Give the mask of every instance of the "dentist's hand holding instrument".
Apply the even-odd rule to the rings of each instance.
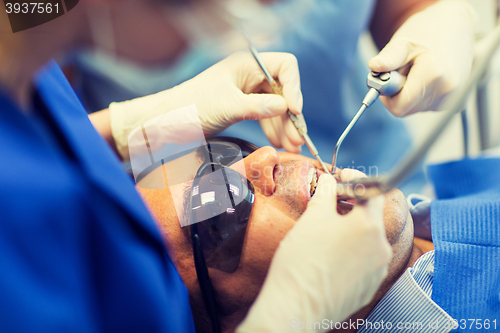
[[[362,201],[379,195],[386,192],[395,187],[408,177],[423,159],[436,140],[451,121],[455,115],[461,111],[472,89],[483,76],[489,63],[500,44],[500,26],[497,26],[488,36],[483,39],[481,46],[481,51],[476,58],[472,72],[469,79],[443,103],[442,108],[445,116],[440,121],[433,125],[432,129],[425,139],[403,160],[395,166],[388,176],[375,178],[362,178],[356,179],[351,182],[337,184],[337,198],[342,200],[355,199]]]
[[[267,118],[260,121],[262,128],[273,145],[279,148],[279,141],[284,142],[289,141],[285,138],[295,136],[297,131],[305,142],[311,153],[319,162],[325,172],[329,172],[325,164],[320,157],[318,151],[307,133],[307,129],[304,118],[301,114],[295,114],[288,110],[287,112],[280,117]],[[273,92],[277,95],[283,96],[284,92],[269,71],[266,65],[254,45],[250,36],[242,26],[242,31],[248,43],[249,50],[264,74]],[[287,150],[292,152],[296,149],[291,149],[288,147],[283,147]],[[273,134],[282,136],[279,140],[275,136],[273,139]],[[296,132],[290,124],[290,120],[296,130]]]
[[[246,318],[238,329],[236,333],[265,332],[292,332],[296,331],[290,324],[292,319],[301,322],[314,322],[325,318],[340,323],[369,302],[387,274],[388,264],[392,256],[391,248],[386,238],[383,218],[384,196],[372,198],[363,204],[355,207],[347,215],[340,215],[337,210],[336,180],[329,173],[320,176],[315,195],[310,201],[306,210],[292,229],[281,242],[274,256],[264,285]],[[341,175],[344,181],[363,175],[355,170],[345,170]]]
[[[371,71],[380,72],[398,71],[407,77],[407,81],[400,93],[393,96],[380,97],[382,102],[395,116],[404,116],[420,111],[441,110],[441,106],[447,96],[458,89],[460,85],[469,78],[472,63],[474,42],[474,9],[464,0],[441,0],[422,11],[413,15],[400,26],[391,39],[377,56],[368,61]],[[386,30],[390,30],[391,22],[377,22],[385,24]],[[385,12],[392,8],[384,8]],[[376,20],[383,20],[382,16]]]
[[[302,94],[300,88],[300,78],[296,59],[293,55],[286,53],[265,53],[261,55],[273,76],[277,77],[283,88],[283,94],[262,93],[267,83],[258,65],[250,54],[243,52],[238,52],[217,63],[193,78],[173,88],[151,95],[119,103],[112,103],[109,108],[113,140],[122,158],[129,159],[128,137],[132,132],[150,119],[159,119],[155,126],[162,129],[160,137],[148,138],[160,143],[171,142],[172,133],[189,129],[192,124],[198,122],[201,126],[206,137],[215,135],[231,125],[244,120],[256,120],[283,115],[289,110],[300,115],[302,108]],[[278,135],[273,131],[266,132],[272,143],[278,146],[281,141],[288,151],[304,144],[290,120],[287,131],[290,135],[273,143],[272,138]],[[180,119],[173,124],[170,117],[158,118],[158,116],[191,105],[195,105],[198,117]]]

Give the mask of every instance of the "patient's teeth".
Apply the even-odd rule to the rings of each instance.
[[[317,175],[315,172],[313,178],[311,185],[311,196],[313,196],[315,192],[317,185]]]
[[[310,186],[313,180],[313,178],[316,172],[314,168],[311,168],[308,173],[307,178],[308,183]]]
[[[308,179],[310,186],[310,194],[311,196],[314,194],[317,184],[317,179],[318,181],[316,169],[315,168],[311,168],[308,175]]]

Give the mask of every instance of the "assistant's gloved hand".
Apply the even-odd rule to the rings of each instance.
[[[273,258],[269,272],[262,289],[249,313],[236,332],[294,332],[299,322],[320,322],[324,319],[340,322],[369,302],[385,276],[391,255],[391,249],[386,238],[382,216],[384,203],[382,195],[370,201],[365,205],[355,207],[349,214],[341,216],[337,213],[336,202],[335,180],[332,175],[325,174],[320,177],[318,187],[305,212],[281,242]]]
[[[240,52],[234,54],[223,60],[191,79],[171,89],[152,95],[124,102],[110,104],[110,112],[112,133],[119,152],[126,160],[128,156],[128,137],[132,131],[149,120],[167,112],[191,105],[195,105],[204,134],[208,137],[221,131],[233,124],[245,120],[257,120],[286,114],[287,109],[296,114],[300,114],[302,110],[302,94],[300,90],[300,78],[296,59],[293,55],[285,53],[262,53],[261,55],[271,73],[281,84],[283,91],[283,97],[273,94],[271,89],[257,63],[250,53]],[[274,145],[281,146],[290,151],[300,150],[299,146],[303,144],[301,137],[288,119],[283,122],[283,127],[264,131]],[[182,120],[176,130],[182,130],[181,126],[184,122],[191,126],[192,118]],[[155,124],[163,129],[162,124]],[[172,119],[165,116],[166,121]]]
[[[398,29],[390,41],[378,55],[369,61],[369,66],[372,71],[383,72],[400,69],[403,74],[408,74],[407,80],[401,92],[393,97],[381,96],[381,101],[395,116],[405,116],[419,111],[438,110],[445,97],[469,78],[473,58],[474,18],[474,11],[465,0],[440,0],[435,4],[412,16]]]

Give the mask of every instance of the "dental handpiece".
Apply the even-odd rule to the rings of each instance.
[[[306,145],[312,154],[317,160],[320,164],[325,172],[328,173],[329,171],[323,161],[320,157],[318,151],[310,138],[307,133],[307,128],[302,120],[298,116],[287,110],[287,114],[290,119],[297,130],[303,139]],[[278,95],[283,96],[282,90],[268,70],[264,62],[260,56],[248,34],[243,30],[246,40],[247,40],[249,49],[264,74],[274,93]]]
[[[473,88],[482,80],[494,54],[500,45],[500,24],[481,41],[481,50],[476,55],[472,70],[469,78],[466,83],[462,85],[452,94],[446,99],[441,108],[443,116],[434,126],[424,140],[418,144],[416,148],[410,153],[400,162],[396,164],[387,176],[375,178],[360,178],[350,182],[341,182],[337,183],[337,200],[349,200],[354,199],[363,201],[387,192],[399,185],[412,174],[415,169],[423,160],[430,149],[452,121],[455,115],[461,112]]]
[[[347,135],[367,108],[373,104],[380,95],[388,96],[392,96],[400,92],[406,81],[406,77],[395,71],[389,72],[369,72],[367,79],[367,85],[370,89],[363,99],[361,108],[359,109],[338,140],[335,147],[333,157],[331,173],[332,175],[335,173],[338,156],[338,152],[341,145]]]

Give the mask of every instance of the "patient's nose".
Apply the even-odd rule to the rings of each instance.
[[[266,146],[257,150],[245,158],[244,160],[246,176],[253,184],[256,193],[260,193],[266,195],[271,195],[275,190],[274,173],[276,168],[278,168],[280,164],[280,159],[276,150],[270,146]]]

